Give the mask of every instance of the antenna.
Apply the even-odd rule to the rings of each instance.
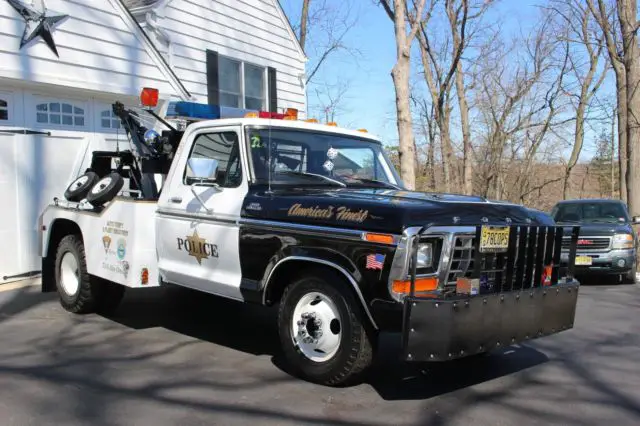
[[[272,156],[271,149],[272,151],[271,139],[271,135],[272,121],[271,116],[269,116],[268,127],[268,189],[267,193],[272,194],[271,184],[272,166]]]

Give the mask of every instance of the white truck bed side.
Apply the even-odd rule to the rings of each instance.
[[[41,217],[41,256],[46,256],[51,233],[56,221],[65,219],[75,223],[80,229],[83,237],[88,273],[132,288],[159,286],[156,249],[155,222],[156,202],[138,201],[116,198],[106,206],[101,212],[51,205],[46,208]],[[148,281],[144,285],[141,278],[144,268],[148,273]]]

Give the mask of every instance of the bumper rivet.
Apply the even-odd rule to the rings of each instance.
[[[430,358],[434,358],[434,355],[432,354],[430,354]]]
[[[461,350],[460,353],[462,356],[464,354],[464,350]]]
[[[498,347],[502,344],[498,341],[497,343],[496,343],[497,348]]]
[[[411,332],[415,332],[415,329],[413,328],[412,327]]]
[[[411,359],[412,357],[411,353],[410,355],[409,353],[407,356],[408,359]]]
[[[451,357],[452,357],[452,353],[449,353],[448,356]]]

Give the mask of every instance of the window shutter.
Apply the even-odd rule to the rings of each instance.
[[[269,107],[269,112],[277,112],[277,99],[276,76],[276,69],[272,67],[268,67],[268,85]]]
[[[219,105],[219,84],[218,61],[218,53],[214,51],[208,50],[206,52],[207,87],[208,97],[208,104],[213,105]]]

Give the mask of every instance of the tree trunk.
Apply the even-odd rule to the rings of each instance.
[[[452,184],[452,175],[451,171],[453,156],[453,152],[449,135],[449,119],[448,114],[438,113],[438,126],[440,130],[440,137],[442,157],[443,169],[444,191],[448,193],[451,192]]]
[[[627,189],[629,210],[632,215],[638,215],[640,211],[640,151],[637,146],[640,142],[640,64],[638,43],[636,35],[637,19],[637,0],[618,0],[618,16],[620,23],[623,45],[625,73],[626,77],[627,121],[626,125],[627,135],[627,153],[628,157],[627,176]]]
[[[392,72],[392,76],[396,93],[396,101],[397,123],[399,138],[399,152],[400,174],[403,181],[407,189],[411,190],[415,190],[415,147],[412,129],[412,119],[410,109],[409,84],[410,64],[409,52],[404,52],[400,56]]]
[[[570,158],[567,165],[564,179],[563,192],[563,199],[567,200],[570,176],[573,169],[577,163],[583,145],[584,137],[584,118],[586,103],[581,100],[577,109],[576,114],[575,135],[574,140],[574,144]]]
[[[456,72],[456,88],[459,105],[461,124],[463,143],[463,171],[462,175],[464,194],[469,195],[473,194],[472,158],[471,139],[470,135],[469,116],[469,109],[465,95],[464,78],[461,62],[458,62]]]
[[[615,153],[615,125],[616,119],[615,121],[615,114],[612,118],[611,135],[610,170],[610,197],[613,199],[615,196],[615,159],[614,161]]]
[[[618,162],[619,168],[618,173],[619,189],[620,199],[626,203],[628,201],[627,178],[628,160],[627,149],[628,145],[627,130],[627,106],[626,79],[623,67],[620,74],[616,71],[617,103],[617,117],[618,123],[617,127],[618,135]]]
[[[436,189],[435,164],[435,138],[431,138],[429,142],[428,151],[428,162],[429,166],[427,172],[428,174],[429,190],[435,193]]]
[[[310,0],[303,0],[302,10],[301,14],[300,23],[300,31],[299,40],[301,47],[304,52],[306,39],[307,31],[307,26],[309,14],[309,6]]]

